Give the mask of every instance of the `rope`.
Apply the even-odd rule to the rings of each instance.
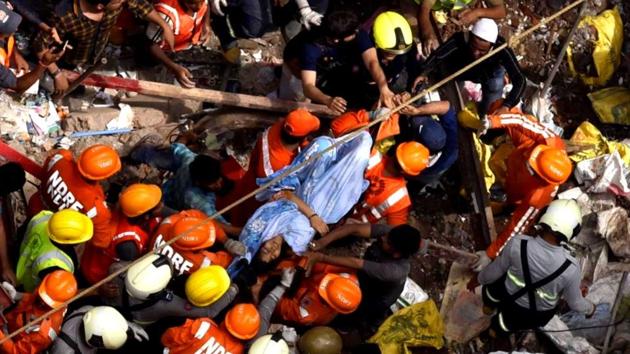
[[[252,197],[305,166],[316,161],[322,156],[338,146],[352,140],[364,131],[385,120],[391,115],[416,101],[430,92],[434,91],[474,67],[525,37],[544,25],[569,11],[586,0],[577,0],[547,18],[543,18],[538,24],[523,32],[515,35],[508,41],[454,73],[420,92],[392,110],[381,114],[373,121],[364,127],[346,135],[324,150],[300,164],[288,169],[277,177],[212,215],[173,238],[156,249],[154,253],[159,253],[163,248],[172,244],[198,227],[207,224],[217,216],[222,215]],[[99,287],[125,272],[133,265],[154,254],[148,253],[121,268],[95,284],[83,290],[57,308],[52,309],[1,339],[0,344],[23,332],[28,328],[50,316],[54,313],[65,308],[71,303],[82,297],[91,293]]]

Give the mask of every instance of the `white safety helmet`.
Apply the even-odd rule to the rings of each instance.
[[[481,18],[473,25],[472,32],[473,34],[481,39],[494,44],[496,42],[498,35],[498,27],[495,21],[491,19],[487,18]]]
[[[569,241],[579,233],[581,226],[582,216],[581,211],[576,201],[571,199],[559,199],[551,202],[544,213],[539,220],[539,224],[547,225],[553,231],[561,233]]]
[[[115,350],[123,346],[127,340],[127,336],[128,324],[124,317],[115,309],[109,306],[99,306],[91,309],[83,315],[83,320],[85,340],[90,346],[97,348],[102,348],[111,350]]]
[[[247,354],[289,354],[289,349],[287,344],[282,338],[281,333],[277,333],[273,335],[270,334],[263,336],[257,339],[251,346]]]
[[[153,254],[133,265],[128,269],[125,282],[127,293],[132,297],[139,300],[145,300],[155,294],[159,293],[166,288],[172,278],[173,272],[172,268],[167,257],[163,255]]]

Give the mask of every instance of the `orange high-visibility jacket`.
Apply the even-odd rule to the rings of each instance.
[[[174,243],[162,248],[160,253],[168,257],[176,270],[177,275],[185,274],[189,274],[200,268],[203,268],[213,264],[226,268],[232,260],[232,256],[228,253],[223,251],[213,252],[209,252],[205,249],[197,250],[183,250]],[[180,218],[188,216],[202,218],[207,218],[206,214],[198,210],[186,210],[170,216],[163,220],[158,228],[149,244],[151,249],[155,250],[176,236],[171,234],[171,228]],[[219,225],[215,223],[217,229],[216,236],[216,241],[222,243],[228,238]]]
[[[406,186],[406,179],[401,175],[393,177],[383,174],[389,158],[373,147],[365,174],[365,178],[370,181],[370,185],[358,207],[354,211],[351,218],[366,222],[375,223],[385,217],[389,225],[398,225],[406,223],[408,219],[409,210],[412,204]],[[357,112],[349,112],[336,118],[331,125],[333,135],[340,136],[367,125],[370,119],[368,113],[364,110]],[[376,142],[399,134],[398,115],[394,115],[379,125]]]
[[[203,28],[205,16],[208,8],[207,1],[204,1],[200,10],[192,15],[189,15],[186,10],[181,7],[179,0],[161,0],[154,5],[156,11],[167,16],[171,23],[175,39],[175,51],[179,51],[188,49],[193,45],[199,44]],[[160,48],[167,50],[171,49],[163,40]]]
[[[162,343],[165,348],[163,354],[187,354],[210,353],[240,354],[244,353],[244,346],[242,342],[233,336],[226,330],[219,326],[209,318],[198,318],[196,319],[187,319],[183,325],[178,327],[172,327],[165,331],[161,338]]]
[[[104,249],[95,247],[90,243],[87,244],[83,253],[80,264],[81,272],[89,283],[93,284],[105,278],[112,263],[119,261],[116,251],[116,247],[121,243],[130,241],[135,244],[139,256],[146,252],[148,244],[150,230],[145,230],[139,226],[129,223],[129,219],[119,210],[114,212],[114,216],[112,220],[116,222],[117,226],[116,231],[113,235],[110,243],[108,247]],[[149,224],[155,224],[159,223],[159,219],[153,221]]]
[[[7,340],[0,345],[0,352],[10,354],[34,354],[41,353],[51,346],[60,331],[66,311],[66,308],[53,314],[41,322],[32,326],[12,339]],[[38,304],[38,295],[34,294],[24,294],[24,296],[15,308],[6,315],[8,325],[9,333],[16,331],[31,321],[43,315],[51,309]],[[0,330],[0,339],[6,337],[4,333]]]
[[[294,296],[290,297],[286,295],[279,301],[275,311],[276,315],[286,322],[303,326],[312,326],[327,325],[337,316],[338,312],[327,304],[323,298],[319,295],[318,288],[323,278],[329,273],[347,273],[354,277],[356,276],[353,270],[346,268],[322,263],[318,263],[312,269],[311,276],[302,280]],[[285,260],[279,264],[278,269],[297,266],[297,260]]]
[[[107,248],[115,230],[115,225],[111,224],[111,212],[106,203],[106,197],[102,188],[98,182],[89,181],[83,178],[69,150],[59,150],[48,158],[44,165],[45,173],[39,190],[44,205],[48,210],[57,211],[64,209],[72,209],[85,214],[92,220],[94,227],[94,235],[90,242],[95,246],[101,248]]]
[[[516,208],[509,222],[490,246],[486,250],[488,256],[495,259],[507,241],[516,234],[525,232],[537,219],[539,212],[553,200],[558,190],[558,185],[548,183],[530,173],[527,167],[527,162],[532,151],[537,145],[544,144],[554,147],[564,149],[564,143],[553,131],[537,122],[533,117],[514,111],[516,112],[494,116],[490,116],[490,128],[503,128],[511,138],[515,148],[506,161],[507,171],[505,188],[510,206],[516,204]]]

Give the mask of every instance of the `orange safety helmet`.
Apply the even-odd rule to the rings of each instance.
[[[562,184],[568,179],[572,172],[572,163],[565,150],[548,146],[548,145],[541,144],[534,148],[528,160],[529,166],[544,180],[551,184]]]
[[[301,108],[291,111],[287,116],[284,123],[284,131],[291,136],[300,138],[305,137],[310,134],[318,130],[320,126],[320,122],[318,118],[306,110]]]
[[[124,214],[128,217],[136,217],[149,211],[159,205],[162,197],[162,191],[157,185],[136,183],[129,186],[122,191],[119,196],[119,204]]]
[[[400,144],[396,149],[396,156],[398,163],[405,174],[412,176],[418,176],[428,165],[430,152],[425,146],[418,142],[414,141],[408,141]]]
[[[111,147],[104,145],[96,144],[98,145],[93,145],[83,151],[80,156],[78,162],[78,167],[79,171],[85,178],[96,181],[106,179],[118,172],[121,168],[121,162],[118,153]]]
[[[190,216],[185,216],[176,221],[171,230],[171,237],[173,238],[181,234],[186,234],[175,242],[175,247],[182,250],[188,250],[190,251],[204,249],[210,247],[214,244],[218,227],[215,225],[214,221]]]
[[[329,273],[321,281],[318,290],[319,294],[326,302],[330,306],[336,311],[343,314],[348,314],[353,312],[357,309],[361,302],[362,296],[361,290],[356,279],[351,278],[351,276],[346,274],[342,275],[333,273]]]
[[[78,291],[78,287],[77,282],[73,274],[65,270],[57,270],[46,275],[40,284],[37,291],[39,296],[43,302],[52,308],[55,308],[60,306],[66,301],[70,299],[76,295]]]
[[[256,307],[252,304],[246,303],[248,304],[238,304],[228,311],[225,317],[224,324],[229,333],[235,337],[242,340],[248,340],[254,338],[259,331],[261,319],[260,320],[260,315]]]

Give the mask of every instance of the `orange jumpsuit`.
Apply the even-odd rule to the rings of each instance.
[[[562,149],[566,149],[562,139],[549,129],[539,123],[532,117],[518,113],[512,113],[496,116],[490,116],[490,128],[504,128],[514,144],[515,148],[506,161],[507,170],[505,190],[508,197],[508,204],[517,206],[509,222],[490,246],[485,250],[490,258],[495,258],[509,239],[516,234],[523,233],[535,222],[540,211],[554,199],[558,189],[558,185],[549,183],[530,173],[527,163],[532,151],[537,145],[543,144]]]
[[[161,0],[154,5],[156,11],[168,19],[167,23],[172,24],[175,42],[175,46],[174,51],[180,51],[188,49],[192,46],[199,44],[203,30],[203,26],[205,22],[205,16],[208,9],[207,1],[204,1],[199,11],[195,12],[193,17],[186,12],[188,11],[181,7],[180,0]],[[171,50],[163,39],[160,45],[163,50]]]
[[[286,295],[278,302],[275,312],[283,321],[294,324],[304,326],[316,326],[327,325],[337,316],[338,312],[328,305],[323,298],[319,295],[318,288],[323,278],[329,273],[346,273],[355,274],[351,269],[340,267],[322,263],[317,263],[312,270],[311,276],[303,279],[294,295],[290,298]],[[280,262],[279,268],[295,267],[298,264],[292,260]]]
[[[187,319],[183,326],[168,328],[161,337],[161,341],[165,348],[164,354],[186,354],[209,353],[241,354],[244,353],[244,346],[242,342],[233,336],[225,329],[219,326],[209,318],[199,318],[195,319]]]
[[[233,197],[225,200],[217,199],[217,206],[219,210],[223,207],[255,190],[258,186],[255,179],[267,177],[277,171],[290,164],[298,154],[299,149],[291,150],[287,149],[283,144],[281,138],[281,133],[284,125],[285,119],[280,119],[264,132],[262,136],[258,139],[250,157],[249,168],[244,177],[236,184]],[[231,215],[231,223],[237,226],[244,226],[251,215],[263,204],[254,198],[251,198],[235,208]]]
[[[204,249],[198,250],[185,250],[173,243],[162,248],[160,253],[167,256],[176,270],[178,275],[189,274],[200,268],[206,267],[212,264],[220,265],[225,268],[229,265],[232,260],[232,256],[228,253],[224,251],[210,252]],[[207,219],[207,215],[198,210],[187,210],[167,217],[159,226],[149,244],[151,249],[155,250],[176,236],[171,234],[171,228],[180,218],[188,216]],[[223,243],[228,239],[225,233],[216,222],[215,225],[217,229],[216,236],[216,241]]]
[[[0,345],[0,352],[4,353],[27,354],[33,354],[40,353],[51,346],[61,329],[62,323],[67,309],[63,309],[54,313],[49,317],[39,323],[34,325],[11,339],[7,340]],[[31,321],[50,311],[50,307],[40,303],[38,295],[32,294],[24,294],[22,299],[15,308],[6,315],[9,333],[16,331]],[[7,335],[0,331],[0,340]]]
[[[101,248],[107,248],[115,229],[111,224],[111,213],[106,202],[106,197],[102,188],[99,183],[84,179],[80,173],[78,167],[69,150],[58,150],[46,160],[44,167],[45,171],[39,191],[31,199],[29,208],[30,213],[36,213],[44,209],[54,211],[65,209],[72,209],[85,214],[92,220],[94,227],[94,235],[90,242],[95,246]]]
[[[384,217],[389,225],[398,225],[407,223],[410,208],[412,204],[406,186],[407,182],[403,175],[391,176],[386,176],[385,171],[390,158],[383,155],[374,145],[364,177],[371,183],[369,187],[364,194],[362,200],[350,217],[364,222],[375,223]],[[336,118],[331,125],[331,129],[336,137],[341,136],[368,124],[370,119],[368,113],[364,110],[357,112],[350,112]],[[399,134],[398,115],[394,115],[388,119],[382,122],[377,133],[376,142]]]
[[[144,254],[147,249],[149,238],[149,232],[160,223],[160,218],[155,218],[149,222],[149,230],[145,230],[138,225],[129,223],[129,219],[119,210],[116,210],[112,219],[117,225],[116,231],[113,235],[110,243],[108,247],[104,249],[95,247],[91,242],[87,244],[81,259],[80,266],[82,274],[91,285],[105,278],[109,273],[109,268],[113,262],[119,261],[115,247],[124,242],[130,241],[134,243],[139,255]]]

